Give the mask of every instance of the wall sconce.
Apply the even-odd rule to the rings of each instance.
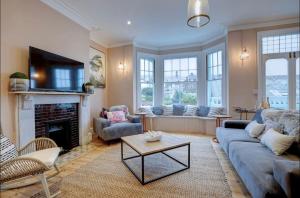
[[[118,68],[119,70],[124,72],[126,67],[126,64],[123,64],[121,61],[118,66]]]
[[[245,49],[244,47],[240,55],[240,58],[242,61],[248,59],[250,55],[249,56],[249,52],[248,54],[246,47]]]

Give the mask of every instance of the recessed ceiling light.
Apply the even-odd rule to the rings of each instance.
[[[127,22],[127,25],[131,25],[132,23],[129,19]]]

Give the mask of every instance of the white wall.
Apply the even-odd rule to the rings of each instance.
[[[46,5],[37,0],[1,0],[1,122],[4,134],[15,141],[16,137],[15,118],[15,96],[8,93],[9,75],[17,71],[28,74],[28,47],[32,46],[80,61],[85,63],[85,68],[86,78],[88,75],[88,68],[89,38],[89,31],[72,21]]]

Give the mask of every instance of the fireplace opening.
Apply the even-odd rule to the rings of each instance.
[[[46,133],[50,139],[54,140],[58,146],[63,148],[63,150],[60,154],[65,153],[71,150],[72,148],[71,128],[71,120],[69,119],[58,119],[60,120],[56,120],[48,121],[46,123]]]

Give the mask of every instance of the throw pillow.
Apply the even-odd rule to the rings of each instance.
[[[0,164],[8,160],[15,159],[13,158],[17,157],[17,151],[15,145],[12,144],[8,138],[1,134],[0,135]]]
[[[187,105],[186,108],[186,112],[182,115],[185,116],[195,116],[196,115],[197,107],[198,106],[191,105]]]
[[[296,112],[284,112],[279,119],[279,123],[283,126],[283,132],[288,135],[293,136],[295,136],[297,141],[299,142],[300,130],[300,114]]]
[[[119,111],[123,111],[124,112],[126,117],[129,115],[129,111],[127,106],[125,105],[119,105],[115,106],[111,106],[109,110],[110,112]]]
[[[109,121],[114,122],[122,122],[126,121],[125,113],[122,111],[114,111],[112,112],[108,112],[107,115]]]
[[[210,110],[210,107],[204,106],[200,106],[197,108],[196,115],[202,117],[207,117]]]
[[[154,116],[153,111],[152,113],[152,109],[149,105],[149,107],[142,107],[138,108],[137,112],[140,113],[145,113],[149,116]]]
[[[248,136],[253,137],[255,138],[259,136],[263,131],[265,127],[265,125],[264,124],[260,124],[256,122],[258,121],[252,121],[246,126],[245,131],[250,135]]]
[[[285,110],[268,109],[267,109],[265,109],[261,112],[261,116],[264,123],[267,120],[271,120],[277,122],[279,121],[279,119],[281,116],[285,111]]]
[[[180,116],[182,116],[184,114],[186,106],[185,108],[185,105],[178,104],[174,104],[173,107],[173,115]]]
[[[214,117],[216,115],[222,115],[224,111],[224,108],[222,107],[210,107],[209,114],[208,112],[208,117]]]
[[[263,122],[261,114],[263,110],[264,109],[259,109],[257,110],[256,111],[256,112],[253,118],[252,117],[252,121],[256,120],[258,122],[256,123],[263,124]]]
[[[161,107],[152,107],[152,112],[156,115],[163,115],[163,108]]]
[[[167,105],[166,106],[162,106],[163,110],[163,114],[164,116],[168,116],[173,115],[173,106],[169,105],[171,106]]]
[[[257,138],[260,139],[261,139],[262,135],[266,133],[268,130],[273,128],[276,131],[280,133],[283,133],[283,126],[277,122],[270,120],[266,120],[264,124],[265,124],[265,127],[263,133]]]
[[[282,154],[287,150],[288,150],[295,140],[295,137],[282,134],[281,134],[273,129],[270,129],[262,136],[261,143],[265,145],[273,152],[277,155],[281,155]]]

